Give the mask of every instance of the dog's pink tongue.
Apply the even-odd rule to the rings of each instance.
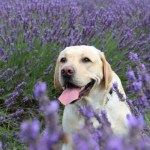
[[[58,99],[59,99],[60,102],[64,105],[66,105],[78,99],[79,98],[79,94],[81,90],[80,88],[69,88],[65,89]]]

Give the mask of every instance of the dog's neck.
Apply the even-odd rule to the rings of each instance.
[[[108,94],[110,89],[111,89],[111,85],[108,89],[104,89],[104,87],[100,86],[99,86],[93,90],[91,90],[88,96],[86,96],[82,97],[82,98],[79,102],[82,104],[87,104],[91,106],[95,109],[105,108],[104,107],[104,106],[106,103],[106,98]]]

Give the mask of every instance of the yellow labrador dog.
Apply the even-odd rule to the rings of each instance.
[[[130,110],[126,102],[127,101],[121,101],[118,96],[116,92],[112,90],[112,88],[114,83],[118,85],[118,91],[122,94],[124,99],[127,99],[119,77],[117,75],[111,68],[110,64],[106,60],[104,54],[99,50],[92,46],[86,46],[82,45],[80,46],[72,46],[68,47],[61,51],[57,61],[54,76],[54,84],[55,88],[62,88],[63,90],[62,94],[60,95],[59,100],[65,106],[63,116],[63,121],[62,121],[64,132],[70,135],[74,132],[78,130],[84,123],[84,119],[78,111],[78,106],[87,104],[92,106],[95,111],[104,109],[106,110],[108,119],[111,124],[112,131],[116,134],[126,134],[128,130],[128,122],[126,116],[127,114],[131,114]],[[68,144],[63,146],[63,150],[72,150],[71,145],[72,144]],[[93,120],[93,126],[97,126],[96,120]]]

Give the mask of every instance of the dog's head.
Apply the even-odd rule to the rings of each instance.
[[[81,45],[83,46],[74,46],[68,47],[61,51],[59,56],[57,60],[54,76],[54,85],[56,89],[62,87],[64,91],[60,98],[65,105],[76,99],[78,99],[82,96],[88,95],[92,89],[96,87],[97,86],[102,86],[102,87],[107,89],[107,88],[110,83],[112,79],[112,72],[111,68],[109,64],[106,60],[104,54],[93,46],[85,46]]]

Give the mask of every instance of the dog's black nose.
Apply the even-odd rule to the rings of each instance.
[[[65,66],[67,67],[64,67],[61,71],[62,76],[67,77],[71,77],[75,72],[74,68],[70,66]]]

